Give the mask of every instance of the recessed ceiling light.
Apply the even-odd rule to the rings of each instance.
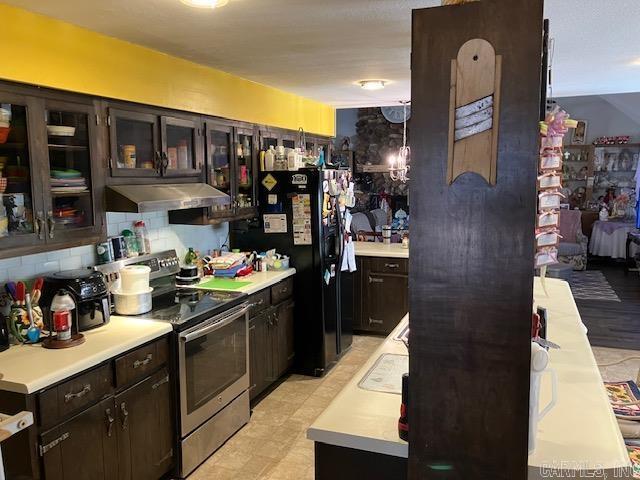
[[[361,87],[362,88],[366,90],[380,90],[384,88],[386,83],[386,81],[382,80],[363,80],[358,82],[358,83]]]
[[[201,8],[207,8],[212,9],[226,5],[228,2],[228,0],[179,0],[184,4],[192,7]]]
[[[635,66],[640,66],[640,57],[633,60],[630,63],[630,65]]]

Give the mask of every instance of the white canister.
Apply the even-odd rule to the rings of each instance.
[[[554,407],[557,402],[557,379],[555,371],[548,367],[549,363],[549,355],[547,351],[537,343],[531,342],[531,350],[530,393],[529,416],[529,436],[528,440],[529,448],[529,455],[536,449],[536,439],[538,431],[538,424],[549,412]],[[546,372],[551,376],[552,396],[551,400],[541,412],[539,406],[541,383],[542,377]]]
[[[127,294],[134,294],[146,292],[149,288],[149,278],[151,270],[150,267],[143,265],[132,265],[123,267],[120,271],[121,282],[120,283],[120,292]]]
[[[137,315],[149,312],[152,308],[152,294],[153,288],[149,287],[146,291],[132,294],[115,291],[113,293],[115,310],[118,315]]]

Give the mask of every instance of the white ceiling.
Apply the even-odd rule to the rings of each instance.
[[[411,9],[439,5],[441,0],[233,0],[222,9],[206,10],[190,8],[175,0],[4,0],[6,3],[57,18],[109,35],[207,65],[265,84],[340,107],[389,105],[410,97],[410,71]],[[554,96],[567,96],[640,91],[640,0],[546,0],[546,10],[555,40],[554,73]],[[390,81],[383,91],[366,92],[353,83],[364,78],[380,78]]]

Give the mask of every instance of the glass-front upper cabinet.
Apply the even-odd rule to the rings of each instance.
[[[279,135],[274,131],[264,129],[260,129],[260,150],[267,151],[270,147],[274,147],[274,150],[279,144]]]
[[[34,154],[35,144],[34,139],[38,137],[36,131],[32,131],[32,126],[37,124],[38,112],[43,112],[36,99],[0,92],[0,196],[2,200],[0,207],[0,247],[19,247],[39,244],[44,240],[44,213],[41,201],[42,185],[39,179],[40,166]]]
[[[108,118],[110,134],[110,164],[112,176],[156,176],[160,175],[159,165],[160,159],[159,116],[146,113],[110,108]]]
[[[164,176],[183,176],[196,175],[200,174],[202,164],[200,138],[200,128],[199,121],[195,120],[163,116],[161,118],[162,140],[162,147],[160,169],[160,173]]]
[[[282,144],[285,148],[292,149],[296,148],[296,147],[298,143],[298,135],[293,133],[284,133],[282,136]]]
[[[233,187],[234,183],[233,154],[234,143],[233,132],[233,128],[229,125],[206,121],[206,149],[208,170],[207,174],[207,178],[210,185],[230,196],[230,203],[211,207],[210,218],[229,218],[233,216],[234,212],[234,207],[235,193]]]
[[[96,210],[96,194],[94,186],[97,180],[96,167],[99,161],[96,154],[97,148],[96,115],[96,111],[93,105],[86,105],[47,101],[45,105],[45,110],[49,176],[44,178],[47,193],[45,199],[48,240],[60,240],[75,237],[79,230],[100,229],[100,215]]]
[[[238,128],[236,131],[236,162],[234,175],[236,180],[237,190],[235,201],[238,216],[247,215],[253,213],[256,205],[255,200],[256,161],[255,142],[254,130],[250,129]]]

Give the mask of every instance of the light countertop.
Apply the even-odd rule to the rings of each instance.
[[[0,354],[0,390],[27,394],[33,393],[81,372],[118,355],[164,335],[172,331],[172,326],[167,322],[159,322],[131,317],[124,317],[113,315],[108,324],[83,333],[86,338],[85,344],[65,349],[46,349],[39,345],[15,345]]]
[[[398,420],[400,412],[401,395],[365,390],[357,385],[383,353],[409,354],[403,342],[394,339],[410,320],[407,314],[400,323],[336,397],[326,410],[320,415],[307,431],[307,438],[322,443],[401,457],[408,457],[408,443],[398,437]]]
[[[251,284],[237,289],[215,289],[228,291],[241,292],[248,294],[252,294],[269,287],[295,274],[296,270],[293,268],[289,268],[289,269],[277,271],[270,271],[254,272],[246,276],[236,278],[236,281],[241,282],[251,282]],[[212,278],[208,277],[203,279],[201,283],[204,283]],[[191,287],[192,288],[199,288],[198,284]]]
[[[550,367],[556,371],[558,382],[558,403],[538,425],[537,448],[529,457],[529,479],[549,478],[549,473],[542,471],[541,467],[564,465],[567,470],[576,469],[594,472],[601,468],[607,470],[608,478],[615,478],[612,469],[629,466],[629,458],[613,412],[603,385],[603,381],[586,334],[568,283],[562,280],[546,279],[548,297],[544,291],[538,277],[534,284],[534,297],[536,305],[547,308],[549,316],[548,339],[562,346],[560,350],[550,350]],[[541,410],[551,399],[550,375],[544,375],[540,398]]]
[[[409,248],[402,248],[402,244],[398,243],[386,245],[380,242],[364,242],[358,241],[354,243],[356,256],[382,257],[391,258],[409,258]]]
[[[536,305],[546,307],[549,314],[548,337],[563,348],[550,351],[550,367],[556,371],[558,380],[558,402],[548,415],[539,422],[536,451],[529,456],[529,480],[537,480],[549,475],[541,467],[561,467],[568,471],[579,469],[593,472],[600,468],[613,475],[613,469],[629,467],[629,459],[614,415],[610,407],[600,374],[568,284],[562,280],[546,279],[548,297],[543,290],[538,277],[534,284],[534,297]],[[405,345],[393,339],[408,320],[408,315],[371,357],[307,431],[308,439],[328,444],[402,457],[408,457],[407,443],[399,439],[397,429],[401,397],[397,395],[363,390],[357,385],[382,353],[406,353]],[[540,404],[543,408],[552,396],[549,376],[545,375],[541,389]]]

